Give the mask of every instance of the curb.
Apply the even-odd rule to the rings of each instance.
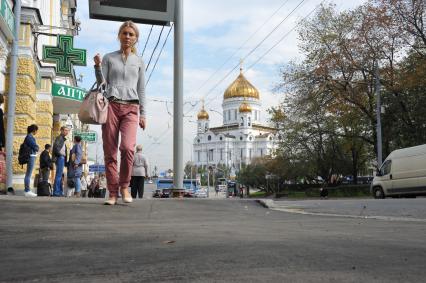
[[[265,208],[270,209],[274,208],[274,201],[269,199],[257,199],[256,202]]]

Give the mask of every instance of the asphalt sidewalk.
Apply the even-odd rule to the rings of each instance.
[[[418,222],[393,222],[368,219],[356,219],[295,214],[266,209],[252,200],[228,199],[141,199],[129,205],[104,206],[101,199],[43,198],[0,197],[1,216],[0,221],[0,282],[203,282],[381,282],[422,282],[426,276],[424,238],[426,224]]]

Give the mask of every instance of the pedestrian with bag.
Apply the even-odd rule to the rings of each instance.
[[[117,204],[118,192],[120,188],[123,203],[132,203],[132,198],[128,189],[130,183],[136,138],[137,128],[138,124],[144,130],[146,126],[145,113],[145,66],[142,58],[137,55],[135,46],[139,38],[139,30],[135,23],[131,21],[125,21],[118,30],[118,36],[120,43],[120,50],[106,54],[103,58],[98,54],[94,57],[95,67],[95,72],[98,84],[105,84],[106,87],[105,94],[109,101],[107,122],[102,125],[102,131],[104,158],[106,170],[107,186],[109,193],[109,197],[104,204],[109,205]],[[120,148],[121,157],[119,171],[118,169],[117,152]],[[121,134],[121,142],[119,146],[118,142]]]
[[[51,170],[53,169],[53,164],[52,160],[50,156],[51,149],[51,145],[50,144],[46,144],[45,146],[45,150],[41,153],[40,158],[40,165],[39,163],[41,180],[43,183],[43,181],[47,182],[49,181],[50,171]]]
[[[23,146],[29,149],[28,153],[29,155],[26,172],[25,174],[24,181],[25,190],[24,192],[25,196],[30,197],[35,197],[38,195],[34,193],[30,190],[30,188],[31,178],[35,164],[36,157],[39,150],[39,146],[37,144],[34,136],[35,136],[38,130],[38,126],[35,124],[33,124],[27,127],[27,135],[23,143]]]
[[[74,197],[80,197],[81,195],[81,182],[80,177],[81,179],[83,169],[82,166],[84,162],[82,162],[83,156],[83,152],[82,148],[81,143],[82,138],[79,136],[75,136],[74,139],[74,145],[70,152],[70,158],[68,166],[68,171],[72,177],[72,178],[74,185]]]
[[[139,196],[139,198],[143,198],[144,190],[144,184],[145,178],[149,178],[148,171],[148,163],[145,157],[143,156],[142,151],[143,148],[141,144],[136,147],[136,152],[134,157],[132,173],[131,184],[131,190],[132,198],[137,198],[135,197]]]
[[[96,198],[99,191],[99,180],[98,176],[95,176],[92,180],[89,186],[89,190],[88,195],[89,198]]]
[[[63,175],[65,164],[67,159],[67,155],[66,136],[68,135],[69,131],[68,127],[62,126],[60,129],[60,135],[56,137],[53,146],[53,156],[55,160],[56,170],[55,178],[54,182],[53,191],[53,197],[59,197],[63,196]]]

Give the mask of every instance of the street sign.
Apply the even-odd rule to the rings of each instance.
[[[97,139],[97,133],[93,131],[85,132],[79,132],[75,131],[73,134],[74,138],[75,136],[79,136],[81,137],[83,141],[85,141],[89,143],[96,143]]]
[[[95,164],[93,165],[89,165],[89,172],[100,173],[104,173],[105,171],[105,165],[99,164]]]
[[[73,36],[63,35],[57,35],[57,46],[47,46],[43,45],[43,61],[57,64],[56,65],[56,73],[59,75],[68,76],[72,76],[73,72],[73,65],[82,66],[86,66],[86,49],[77,49],[73,47]]]
[[[53,97],[62,97],[68,99],[79,101],[83,101],[84,98],[86,94],[86,90],[81,88],[60,84],[54,83],[52,83],[52,92],[51,92]]]
[[[90,18],[95,19],[118,21],[122,21],[131,20],[137,23],[160,25],[170,25],[170,22],[174,21],[174,16],[175,0],[145,0],[141,1],[127,0],[89,0],[89,10]]]
[[[15,28],[15,17],[11,7],[8,0],[1,0],[0,3],[0,26],[2,30],[10,41],[11,40],[13,39],[13,35]]]

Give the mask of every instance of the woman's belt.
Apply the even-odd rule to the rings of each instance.
[[[117,98],[113,96],[109,98],[108,97],[109,102],[113,102],[123,104],[134,104],[139,105],[139,100],[122,100]]]

